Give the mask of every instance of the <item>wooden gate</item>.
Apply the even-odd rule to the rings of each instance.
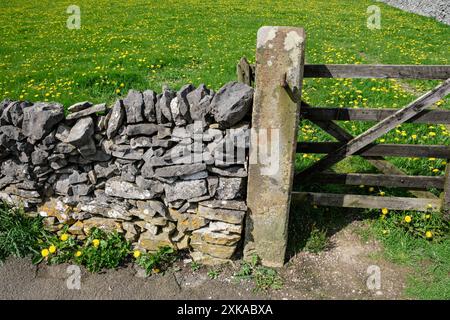
[[[286,198],[289,205],[289,199],[306,200],[315,205],[362,208],[385,208],[394,210],[441,211],[450,214],[450,167],[447,163],[445,176],[410,176],[385,159],[386,156],[401,157],[418,157],[450,159],[450,145],[424,145],[382,144],[374,143],[377,139],[404,123],[446,124],[450,126],[450,111],[430,107],[450,93],[450,66],[408,65],[315,65],[305,64],[301,66],[299,84],[285,79],[292,70],[292,66],[279,65],[277,70],[270,70],[280,76],[279,87],[297,108],[297,116],[299,121],[307,119],[335,138],[337,142],[302,142],[297,144],[297,127],[289,129],[295,146],[293,153],[326,154],[322,158],[307,168],[299,172],[291,172],[294,176],[287,186],[279,186],[291,195]],[[362,78],[444,80],[441,84],[401,109],[385,109],[316,107],[308,105],[301,100],[301,89],[303,78]],[[257,96],[264,95],[266,90],[283,101],[284,97],[277,88],[266,85],[268,71],[272,62],[268,63],[265,59],[273,59],[274,54],[287,55],[292,59],[292,52],[287,54],[280,48],[276,51],[277,42],[275,41],[262,50],[258,45],[256,68],[248,64],[245,59],[241,59],[237,67],[238,79],[249,84],[256,83],[253,121],[252,127],[256,130],[261,128],[260,118],[266,108],[273,112],[274,107]],[[301,184],[303,189],[312,182],[326,184],[341,184],[407,188],[414,197],[394,197],[306,192],[292,191],[292,184],[297,185]],[[258,252],[266,261],[266,265],[280,265],[285,253],[283,250],[267,254],[262,251],[270,248],[270,241],[279,241],[277,248],[283,248],[281,241],[287,241],[287,232],[278,238],[273,236],[265,237],[263,233],[268,230],[264,225],[264,215],[271,216],[270,209],[259,204],[257,199],[249,198],[249,224],[255,229],[262,225],[261,230],[253,230],[247,238],[252,242],[255,235],[265,243]],[[329,169],[345,158],[358,155],[364,158],[378,170],[379,174],[357,173],[336,173]],[[342,127],[338,125],[338,121],[372,121],[376,123],[366,131],[356,136],[352,135]],[[252,177],[252,163],[250,169],[248,193],[257,193],[252,189],[259,188],[263,179],[254,171]],[[292,61],[293,65],[304,61],[304,52],[300,52],[298,57]],[[442,189],[441,198],[426,190],[432,188]],[[279,162],[283,165],[294,169],[294,163]],[[258,39],[266,40],[267,35],[258,33]],[[280,106],[277,112],[286,113]],[[289,178],[289,171],[283,175]],[[274,122],[281,127],[285,124]],[[284,224],[288,219],[280,219]],[[259,181],[258,185],[252,181]]]

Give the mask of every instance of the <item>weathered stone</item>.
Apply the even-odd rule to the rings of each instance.
[[[94,134],[94,123],[92,118],[88,117],[84,118],[78,120],[75,125],[71,129],[66,141],[65,142],[73,145],[78,148],[79,148],[93,140],[92,139],[92,135]]]
[[[208,229],[212,232],[220,232],[226,234],[231,234],[233,233],[241,235],[243,227],[242,224],[232,224],[220,221],[211,221],[208,226]]]
[[[146,179],[142,176],[137,176],[135,181],[137,186],[143,189],[147,189],[152,191],[158,194],[164,192],[164,188],[163,184],[159,181],[151,179]]]
[[[145,121],[143,115],[144,101],[143,96],[141,92],[134,90],[129,90],[127,97],[122,101],[125,107],[127,123],[137,123]]]
[[[88,177],[87,173],[81,172],[81,173],[77,171],[73,171],[73,173],[69,175],[69,184],[73,185],[74,184],[84,183],[88,181]]]
[[[247,210],[247,205],[246,207],[245,201],[231,200],[212,200],[208,201],[204,201],[199,203],[200,207],[201,206],[212,208],[218,208],[234,210],[245,211]]]
[[[128,160],[140,160],[142,159],[144,154],[144,150],[142,149],[133,149],[129,147],[126,147],[124,150],[120,151],[113,151],[111,155],[117,158]]]
[[[64,109],[61,104],[51,103],[44,103],[40,102],[35,104],[34,105],[23,110],[23,117],[22,130],[23,134],[29,138],[32,143],[42,139],[44,137],[49,133],[50,133],[54,126],[60,122],[64,117]]]
[[[25,101],[16,101],[18,102],[13,102],[8,105],[8,106],[4,108],[2,113],[0,113],[0,120],[4,122],[4,123],[8,123],[13,125],[17,127],[21,127],[22,126],[23,118],[23,113],[24,109],[29,107],[31,105],[29,102]]]
[[[145,190],[140,188],[136,185],[128,182],[122,181],[117,177],[109,179],[106,183],[105,190],[106,194],[110,196],[123,198],[127,199],[131,199],[144,200],[151,199],[155,197],[155,192],[149,190]]]
[[[189,110],[189,103],[187,99],[187,95],[195,89],[191,84],[187,84],[180,89],[177,93],[176,98],[172,100],[171,105],[172,117],[174,121],[176,126],[181,126],[192,121]]]
[[[162,233],[155,235],[150,232],[145,232],[141,234],[141,235],[138,242],[139,246],[149,251],[154,252],[163,247],[169,246],[170,247],[174,247],[174,246],[172,242],[168,233]]]
[[[126,134],[129,136],[145,135],[148,136],[152,135],[158,131],[158,126],[155,124],[150,123],[146,123],[144,124],[140,124],[128,125],[127,128]]]
[[[243,178],[247,177],[248,174],[244,167],[240,166],[233,166],[225,168],[221,168],[210,166],[209,165],[208,170],[209,171],[220,176],[229,177],[236,177]]]
[[[14,177],[9,176],[5,176],[5,177],[0,178],[0,190],[4,189],[7,186],[14,182],[15,182],[15,181]]]
[[[177,126],[178,127],[174,127],[171,135],[171,139],[175,141],[180,141],[187,138],[191,138],[192,137],[192,133],[189,132],[185,127],[181,127]]]
[[[98,178],[109,178],[117,174],[118,174],[118,170],[116,166],[112,163],[98,163],[94,165],[94,170]]]
[[[131,222],[124,222],[123,221],[122,226],[125,231],[125,239],[131,242],[133,242],[137,241],[140,234],[137,229],[135,224]]]
[[[198,88],[187,94],[186,98],[190,107],[190,116],[193,121],[200,121],[204,124],[210,122],[212,117],[211,112],[211,108],[212,92],[202,83]]]
[[[222,259],[210,256],[210,255],[200,252],[195,252],[195,251],[190,253],[191,258],[196,262],[202,265],[213,266],[223,265],[224,264],[231,263],[231,260],[227,259]]]
[[[91,138],[90,138],[82,145],[77,148],[78,152],[80,153],[83,158],[93,157],[97,155],[97,152],[95,143],[93,139]]]
[[[132,163],[133,164],[127,164],[122,166],[121,171],[121,178],[125,181],[134,183],[136,181],[136,177],[139,171],[136,165]]]
[[[108,123],[107,131],[107,135],[108,139],[112,139],[115,136],[122,125],[125,117],[125,111],[123,105],[123,101],[121,100],[117,100],[114,105],[110,112],[110,117]]]
[[[131,220],[131,213],[128,206],[122,204],[116,203],[100,203],[95,200],[85,204],[79,204],[80,210],[86,212],[97,215],[101,215],[108,218],[114,219],[127,220]]]
[[[70,144],[61,142],[55,145],[54,152],[64,154],[72,154],[76,149],[76,147]],[[40,151],[42,151],[41,149]]]
[[[235,224],[241,224],[245,215],[244,211],[226,209],[218,208],[213,208],[202,206],[198,206],[198,215],[205,218],[210,220],[221,221],[230,223]]]
[[[196,250],[214,257],[224,259],[230,259],[233,255],[237,247],[233,246],[228,246],[218,245],[207,243],[198,239],[192,239],[191,237],[191,241],[190,243],[191,247],[195,249]]]
[[[157,97],[155,92],[151,90],[147,90],[143,92],[144,108],[144,115],[147,120],[148,121],[154,123],[156,122],[156,107]]]
[[[107,104],[103,103],[102,104],[98,104],[88,108],[81,110],[77,112],[71,111],[74,112],[66,116],[66,120],[72,120],[77,119],[99,113],[102,113],[106,111],[106,105]]]
[[[188,180],[186,181],[176,181],[172,184],[165,185],[165,192],[167,201],[171,202],[178,200],[189,200],[187,199],[203,196],[207,191],[206,180]]]
[[[84,225],[82,221],[77,221],[68,228],[68,233],[74,235],[84,235],[83,229],[84,227]]]
[[[94,227],[105,231],[110,232],[116,231],[120,233],[123,233],[123,229],[121,223],[113,219],[96,217],[93,217],[83,221],[83,230],[86,235],[90,234],[90,230]]]
[[[239,178],[219,177],[219,184],[216,193],[216,197],[219,199],[230,200],[242,197],[244,192],[245,182],[243,178]]]
[[[62,142],[65,142],[69,136],[71,128],[65,124],[61,123],[63,124],[59,124],[56,130],[55,137],[58,140]]]
[[[177,221],[177,229],[180,233],[184,233],[187,231],[191,231],[199,229],[207,225],[209,221],[206,219],[195,214],[182,213],[177,210],[169,208],[169,214],[172,219]]]
[[[231,246],[235,245],[239,242],[241,238],[240,234],[225,234],[217,232],[213,232],[208,228],[204,228],[193,231],[191,238],[191,243],[204,242],[211,244],[225,246]]]
[[[37,148],[36,150],[32,152],[31,156],[31,160],[34,166],[35,165],[40,165],[46,163],[48,159],[49,155],[50,154],[46,151]]]
[[[147,148],[152,147],[152,138],[148,137],[139,137],[135,138],[132,138],[130,141],[131,148],[135,149],[138,148]]]
[[[185,180],[195,180],[204,179],[208,177],[208,172],[205,170],[191,174],[185,175],[180,176],[180,179]]]
[[[93,105],[92,103],[88,101],[83,101],[85,102],[79,102],[72,105],[66,109],[71,113],[73,113],[81,111],[89,108]]]
[[[164,87],[162,94],[158,97],[158,101],[156,107],[156,113],[157,123],[165,125],[172,126],[172,116],[170,106],[171,101],[175,98],[176,94],[176,93],[169,89],[165,88]]]
[[[173,146],[173,141],[172,141],[169,139],[159,139],[158,137],[154,136],[152,139],[152,145],[155,147],[169,148],[172,144]]]
[[[212,112],[217,123],[218,123],[224,128],[228,128],[241,121],[251,108],[253,100],[253,88],[243,83],[235,82],[228,83],[219,90],[211,102],[211,106]]]
[[[189,175],[203,171],[206,169],[206,165],[201,163],[196,164],[178,165],[162,167],[158,168],[155,169],[155,176],[160,177],[176,177],[184,175]]]
[[[40,216],[45,217],[55,217],[58,221],[60,223],[64,223],[69,222],[70,218],[70,208],[61,201],[56,199],[50,199],[38,207],[37,210]]]
[[[138,201],[137,203],[137,207],[145,212],[147,209],[150,213],[154,213],[153,216],[157,214],[162,217],[168,218],[168,213],[167,209],[162,202],[155,200],[151,200],[149,201]]]

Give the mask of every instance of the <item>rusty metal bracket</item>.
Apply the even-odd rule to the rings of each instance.
[[[282,88],[284,88],[286,92],[290,98],[293,102],[299,104],[303,101],[301,101],[301,96],[299,93],[299,89],[296,87],[291,88],[288,83],[287,80],[287,75],[288,74],[284,73],[281,78],[280,84]]]

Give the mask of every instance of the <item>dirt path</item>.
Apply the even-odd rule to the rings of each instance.
[[[239,265],[225,267],[217,279],[211,280],[207,274],[208,268],[203,268],[194,272],[189,265],[180,261],[172,270],[163,275],[155,275],[148,278],[140,278],[133,266],[98,274],[91,274],[82,270],[81,290],[68,290],[66,283],[68,276],[66,272],[68,265],[52,266],[33,266],[28,259],[9,259],[0,269],[0,299],[243,299],[247,300],[256,299],[401,299],[404,286],[403,270],[396,266],[374,257],[380,251],[380,247],[374,242],[363,243],[355,231],[364,223],[356,220],[331,237],[332,248],[317,255],[303,252],[292,258],[286,266],[279,270],[284,280],[283,289],[266,293],[255,293],[250,282],[237,283],[231,275],[239,269]],[[380,266],[381,276],[381,289],[372,291],[367,288],[367,268],[371,265]]]

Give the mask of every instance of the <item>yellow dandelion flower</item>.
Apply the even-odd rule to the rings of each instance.
[[[49,254],[49,250],[47,249],[43,249],[41,252],[42,257],[47,257]]]
[[[405,215],[404,221],[408,223],[410,223],[412,220],[411,216],[407,215],[406,217]]]
[[[136,258],[136,259],[140,257],[141,256],[141,252],[139,250],[135,250],[133,253],[134,258]]]
[[[430,239],[431,237],[432,239],[433,235],[431,231],[427,231],[425,234],[426,238]]]
[[[49,252],[53,254],[54,253],[55,253],[57,248],[55,247],[57,246],[51,245],[48,249]]]
[[[156,268],[154,268],[153,271],[155,273],[160,273],[160,269]]]
[[[410,137],[414,140],[417,139],[417,135],[415,134],[414,134]]]
[[[382,208],[382,210],[381,210],[383,215],[386,215],[388,213],[388,209],[386,208]]]
[[[62,234],[60,238],[61,242],[62,240],[63,242],[68,240],[69,236],[68,234]]]
[[[82,253],[81,251],[77,251],[75,254],[75,257],[79,257],[83,254]]]
[[[97,248],[100,244],[100,240],[96,239],[95,238],[92,242],[93,246]]]
[[[434,132],[429,132],[429,134],[428,135],[432,137],[436,136],[436,133]]]
[[[379,194],[380,196],[384,196],[385,194],[385,192],[384,191],[380,191]]]

